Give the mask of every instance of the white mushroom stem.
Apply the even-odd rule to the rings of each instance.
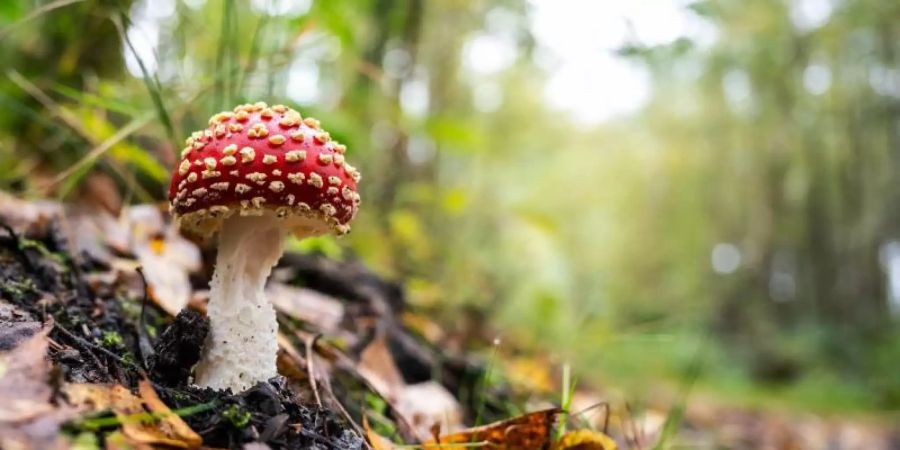
[[[225,220],[220,230],[218,252],[214,276],[210,284],[211,290],[207,313],[211,326],[200,361],[195,370],[195,383],[201,387],[220,389],[230,388],[235,393],[245,390],[260,382],[276,376],[277,332],[278,325],[274,308],[267,300],[264,293],[265,282],[283,252],[282,246],[287,229],[272,213],[259,216],[231,216]]]

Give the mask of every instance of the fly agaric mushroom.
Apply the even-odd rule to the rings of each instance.
[[[170,208],[182,229],[204,237],[218,233],[218,252],[208,308],[211,330],[195,372],[195,383],[200,386],[239,392],[276,375],[277,323],[275,311],[264,295],[264,286],[273,266],[281,256],[283,239],[290,233],[302,238],[333,232],[338,235],[346,234],[361,201],[356,189],[360,173],[344,160],[345,146],[333,141],[314,118],[302,118],[298,112],[281,105],[270,106],[260,102],[236,107],[233,111],[216,114],[209,121],[209,128],[194,133],[188,138],[169,188]]]

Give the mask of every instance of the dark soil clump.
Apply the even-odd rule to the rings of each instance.
[[[193,387],[178,391],[170,390],[161,391],[161,396],[173,409],[211,402],[215,402],[215,408],[209,411],[185,417],[185,421],[202,436],[206,446],[234,448],[245,442],[262,442],[274,449],[363,449],[364,441],[356,433],[346,428],[342,420],[332,412],[315,406],[305,406],[298,403],[282,377],[276,377],[266,383],[262,383],[240,394],[223,396],[221,392]]]

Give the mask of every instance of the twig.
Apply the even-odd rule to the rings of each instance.
[[[313,348],[316,342],[321,336],[321,333],[315,335],[310,338],[308,337],[303,339],[306,353],[306,363],[311,387],[315,397],[318,406],[322,408],[322,402],[319,394],[313,363],[314,356],[313,353]]]
[[[328,348],[329,352],[334,355],[338,367],[343,369],[365,385],[367,389],[381,397],[390,408],[397,423],[398,429],[404,440],[411,441],[420,441],[421,439],[415,431],[415,429],[404,416],[400,414],[398,409],[392,400],[373,385],[357,370],[356,365],[351,358],[338,349],[332,346]],[[298,331],[298,336],[301,336]]]
[[[98,345],[92,343],[74,334],[61,325],[57,324],[56,323],[55,328],[59,329],[63,334],[88,350],[99,352],[115,360],[121,364],[131,368],[136,371],[145,378],[148,378],[147,374],[141,367]]]
[[[623,432],[624,430],[627,437],[627,431],[624,427],[630,422],[631,426],[631,432],[634,445],[638,450],[642,450],[642,442],[640,442],[637,429],[637,424],[635,419],[634,414],[629,402],[625,401],[625,408],[628,414],[628,419],[625,424],[623,424]]]
[[[142,266],[138,266],[136,270],[142,282],[143,292],[141,304],[141,308],[139,321],[138,338],[138,347],[141,353],[142,362],[145,370],[149,370],[149,358],[153,355],[154,351],[147,335],[146,330],[146,307],[149,300],[149,294],[148,292],[149,286]]]
[[[360,436],[367,436],[367,434],[354,419],[346,409],[334,393],[329,380],[326,376],[323,380],[326,393],[328,394],[332,401],[332,404],[336,406],[342,415]]]
[[[366,434],[362,427],[356,422],[339,400],[334,393],[331,387],[330,381],[328,377],[323,377],[322,381],[324,390],[332,400],[332,404],[337,407],[341,414],[360,436],[365,436]],[[283,346],[287,353],[296,359],[301,362],[305,359],[310,359],[314,356],[310,351],[315,349],[317,339],[311,341],[312,347],[306,347],[307,355],[305,358],[297,354],[296,350],[286,336],[280,335],[279,338],[287,344]],[[295,336],[306,344],[308,335],[301,330],[294,330]],[[311,370],[309,376],[311,379],[315,377]],[[317,401],[319,399],[317,393]]]
[[[608,401],[602,401],[589,406],[575,413],[569,415],[567,419],[573,416],[580,416],[595,408],[604,408],[604,416],[603,433],[608,435],[608,429],[611,411],[610,406]],[[578,418],[585,423],[585,419],[580,417]]]

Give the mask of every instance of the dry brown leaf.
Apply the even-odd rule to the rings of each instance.
[[[400,372],[388,347],[384,333],[378,333],[376,336],[362,352],[357,367],[358,373],[362,376],[382,395],[387,397],[392,401],[396,399],[397,395],[405,386],[405,382]]]
[[[111,386],[102,384],[78,383],[70,383],[62,386],[61,390],[67,399],[67,403],[74,407],[82,413],[92,413],[111,409],[112,405],[112,401]]]
[[[394,443],[388,439],[380,435],[370,427],[367,416],[363,415],[362,421],[363,423],[363,427],[366,433],[366,437],[373,450],[394,450]]]
[[[501,450],[544,449],[549,447],[552,429],[555,423],[557,415],[562,411],[558,408],[551,408],[526,414],[522,416],[470,429],[449,435],[439,437],[439,442],[431,440],[422,445],[424,450],[437,450],[441,447],[435,444],[451,444],[484,443],[480,448],[492,450]]]
[[[4,192],[0,192],[0,218],[15,229],[20,230],[28,228],[34,224],[42,222],[51,217],[58,216],[62,211],[62,205],[57,202],[48,200],[36,201],[26,201],[17,198]]]
[[[34,319],[32,315],[0,299],[0,351],[7,351],[11,350],[17,346],[23,341],[37,333],[42,327],[41,323]]]
[[[145,404],[150,411],[163,418],[163,423],[170,427],[174,433],[178,437],[187,444],[187,448],[198,448],[202,443],[202,438],[195,432],[178,416],[173,413],[161,400],[152,386],[149,380],[144,379],[139,384],[139,392]]]
[[[611,438],[602,432],[586,429],[569,431],[554,445],[553,450],[617,450],[617,443]]]
[[[271,281],[266,289],[266,296],[279,311],[291,317],[314,325],[325,333],[333,333],[337,331],[345,313],[343,304],[337,299],[309,289],[295,287]]]
[[[11,423],[28,420],[53,410],[52,406],[49,401],[53,391],[47,383],[49,365],[45,358],[49,343],[47,338],[50,328],[46,326],[44,330],[22,342],[10,351],[0,354],[0,418],[0,422]]]
[[[47,336],[51,327],[47,326],[41,331],[19,344],[11,351],[0,353],[0,448],[8,449],[41,450],[63,448],[63,443],[60,437],[59,424],[68,419],[69,411],[55,407],[49,402],[53,392],[47,382],[49,365],[45,357],[49,343]]]
[[[94,258],[104,261],[109,261],[117,259],[116,254],[126,253],[130,250],[128,230],[118,219],[103,209],[74,205],[66,205],[64,214],[62,218],[62,228],[72,249],[77,253],[86,252]]]
[[[120,385],[113,386],[110,390],[113,411],[122,424],[122,432],[132,443],[142,445],[163,445],[173,447],[189,449],[198,448],[202,443],[201,437],[197,434],[179,417],[173,413],[166,405],[161,402],[150,384],[145,380],[139,385],[141,397],[137,397],[126,388]],[[156,420],[146,421],[148,409]]]

